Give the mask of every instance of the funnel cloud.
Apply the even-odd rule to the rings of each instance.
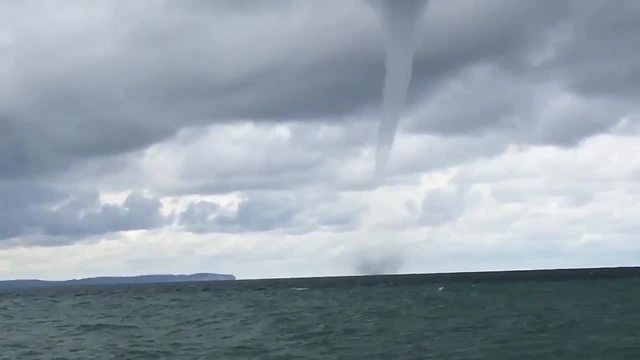
[[[385,37],[385,75],[381,109],[381,118],[379,126],[376,154],[376,172],[379,176],[385,173],[388,160],[393,144],[400,114],[405,102],[412,74],[412,64],[417,42],[418,27],[428,0],[406,0],[402,1],[382,0],[371,3],[379,10],[383,25]]]

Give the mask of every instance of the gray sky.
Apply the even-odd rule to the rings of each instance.
[[[350,274],[379,265],[388,271],[415,272],[640,264],[640,76],[640,2],[632,0],[482,0],[431,0],[420,31],[411,86],[384,183],[373,181],[374,152],[384,71],[383,32],[375,11],[365,1],[129,1],[0,1],[0,278],[63,278],[95,275],[209,271],[233,273],[243,278]]]

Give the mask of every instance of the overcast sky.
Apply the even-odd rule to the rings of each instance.
[[[342,275],[374,271],[417,272],[627,265],[640,265],[640,2],[635,0],[431,0],[420,31],[411,87],[384,182],[373,177],[375,145],[384,72],[384,49],[381,23],[369,3],[353,0],[301,1],[254,1],[0,0],[0,278],[68,278],[101,275],[210,272],[232,273],[241,278]]]

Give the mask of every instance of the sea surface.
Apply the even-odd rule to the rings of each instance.
[[[0,359],[640,359],[640,270],[636,269],[593,270],[441,275],[411,275],[242,281],[181,284],[73,287],[0,291]]]

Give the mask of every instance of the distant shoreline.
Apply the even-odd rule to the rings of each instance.
[[[139,284],[175,283],[194,282],[223,281],[231,281],[236,280],[235,276],[230,274],[204,273],[199,273],[195,274],[182,275],[164,274],[145,275],[133,276],[115,276],[95,277],[57,281],[53,280],[26,279],[8,280],[0,280],[0,289],[13,288],[55,287],[86,285],[116,285]]]
[[[267,282],[273,284],[307,281],[315,282],[328,280],[368,282],[382,277],[391,279],[398,278],[426,280],[436,282],[478,282],[525,281],[587,279],[609,279],[631,277],[640,277],[640,266],[622,266],[618,267],[564,268],[548,269],[494,270],[428,273],[366,274],[355,275],[277,278],[248,278],[238,279],[232,274],[203,273],[187,275],[150,275],[111,277],[97,277],[57,281],[51,280],[22,279],[18,280],[0,280],[0,290],[7,289],[57,287],[91,285],[115,285],[160,284],[198,282],[209,282],[232,281],[242,283],[248,283]]]

